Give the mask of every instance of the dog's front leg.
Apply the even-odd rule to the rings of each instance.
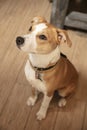
[[[47,96],[47,94],[44,94],[44,98],[42,103],[40,109],[36,115],[37,115],[37,119],[40,120],[44,119],[46,116],[47,110],[49,106],[49,104],[53,96],[51,95],[52,96]]]
[[[38,93],[39,93],[36,89],[32,88],[32,96],[28,98],[27,103],[28,106],[33,106],[35,103],[37,99],[38,95]]]

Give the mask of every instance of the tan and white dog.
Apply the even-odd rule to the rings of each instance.
[[[36,115],[37,115],[37,119],[40,120],[44,119],[46,116],[47,110],[50,102],[53,96],[55,91],[58,91],[58,93],[61,97],[61,98],[58,104],[61,107],[66,105],[66,100],[65,98],[70,95],[74,92],[77,86],[77,82],[78,76],[77,72],[74,67],[70,62],[64,55],[60,53],[60,48],[59,48],[61,43],[66,43],[70,46],[71,46],[71,42],[66,31],[59,29],[56,28],[52,25],[47,22],[44,18],[40,17],[35,17],[32,21],[32,25],[29,30],[29,34],[23,36],[17,37],[16,42],[17,46],[22,50],[28,53],[29,57],[29,58],[26,63],[25,70],[25,74],[27,79],[30,83],[32,86],[32,96],[28,99],[27,103],[29,106],[33,106],[35,103],[37,99],[39,91],[40,93],[41,91],[44,95],[43,101],[41,105],[40,109]]]

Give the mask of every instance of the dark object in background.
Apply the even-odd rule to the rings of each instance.
[[[68,8],[67,13],[68,14],[73,11],[82,12],[83,13],[87,13],[87,0],[69,0],[69,4]]]
[[[87,13],[86,15],[87,11],[87,0],[53,0],[52,10],[51,17],[51,18],[50,22],[56,26],[60,28],[64,28],[64,27],[66,28],[79,30],[83,31],[87,31]],[[51,0],[50,1],[52,2]]]
[[[53,1],[54,0],[50,0],[48,1],[52,3]]]
[[[53,0],[52,10],[50,22],[57,27],[62,28],[63,28],[66,15],[68,6],[69,0]]]
[[[87,14],[86,13],[82,13],[73,11],[74,12],[71,12],[67,17],[66,15],[64,26],[66,29],[67,27],[73,29],[79,29],[79,31],[86,31],[87,33]]]
[[[84,13],[87,13],[87,0],[69,0],[69,6],[67,12],[68,13],[73,12],[71,11],[76,11]],[[55,0],[50,0],[48,1],[52,3],[54,1]],[[61,0],[61,1],[62,1],[63,0]]]

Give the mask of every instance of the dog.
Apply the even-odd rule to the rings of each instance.
[[[74,93],[77,87],[78,75],[78,74],[75,68],[72,64],[67,58],[67,57],[60,52],[60,46],[62,43],[66,43],[70,48],[72,44],[66,31],[61,29],[59,29],[52,25],[47,22],[44,18],[40,17],[34,17],[32,21],[31,20],[31,25],[29,29],[29,34],[17,37],[16,39],[16,43],[19,49],[23,50],[25,52],[29,55],[29,57],[26,63],[25,68],[25,74],[27,79],[32,86],[32,96],[28,99],[27,103],[29,106],[33,106],[35,103],[38,97],[39,92],[42,92],[44,95],[42,103],[40,108],[37,114],[36,115],[38,120],[41,120],[45,118],[49,105],[50,102],[56,90],[61,98],[58,103],[59,107],[62,107],[66,105],[66,97],[67,97]]]

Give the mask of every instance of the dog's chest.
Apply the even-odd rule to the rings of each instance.
[[[30,61],[27,61],[25,67],[25,74],[27,79],[30,83],[32,86],[33,87],[35,88],[39,91],[45,93],[46,91],[46,87],[44,82],[36,78],[40,77],[39,76],[39,74],[33,70],[29,62]]]

